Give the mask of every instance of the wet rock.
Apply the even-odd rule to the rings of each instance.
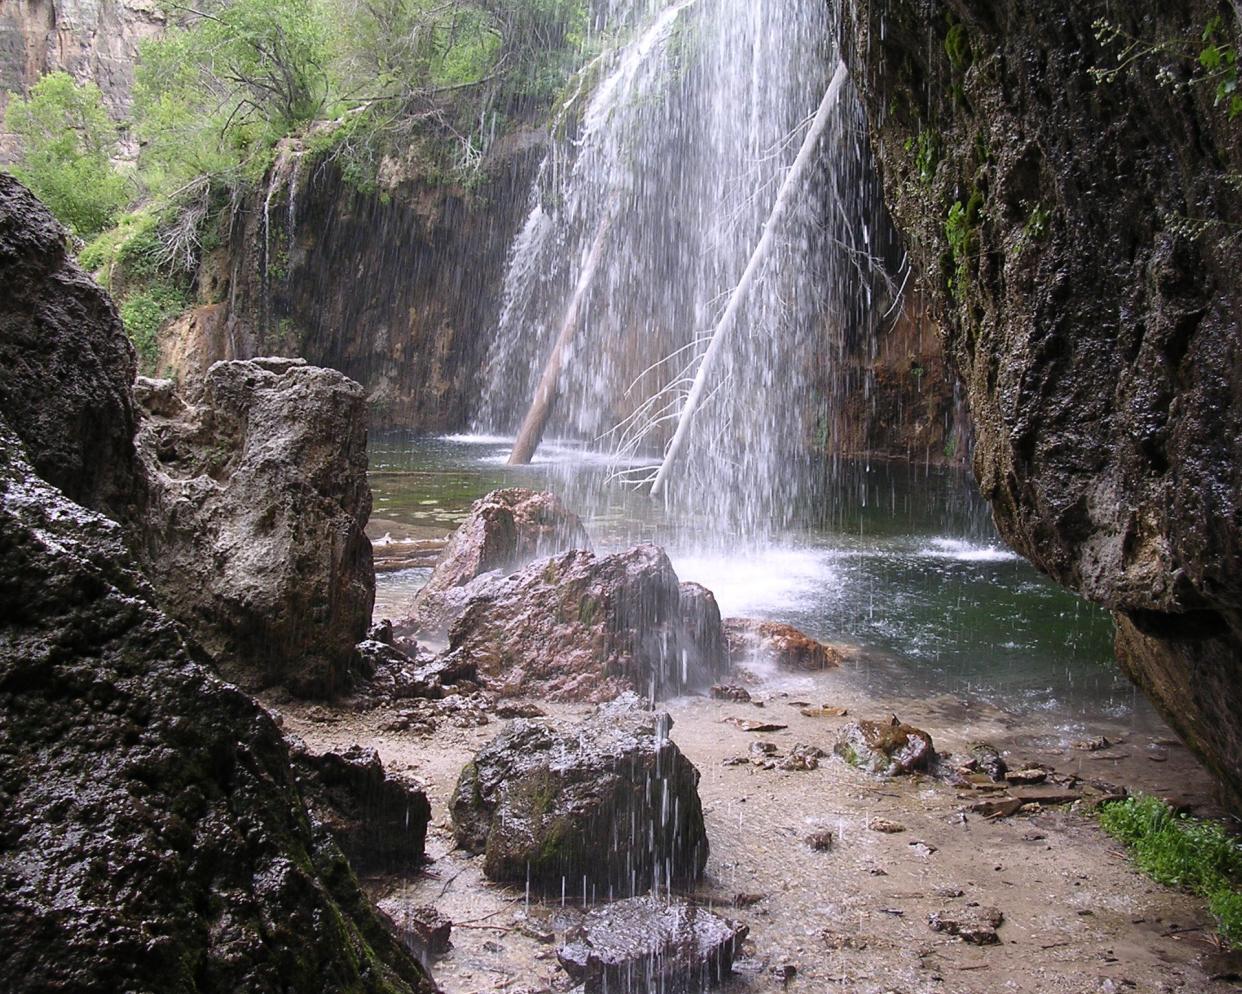
[[[163,401],[146,411],[137,442],[151,492],[143,527],[144,560],[164,609],[190,627],[231,677],[246,684],[282,684],[301,695],[328,696],[350,688],[361,671],[357,645],[366,636],[375,592],[370,545],[363,530],[372,505],[366,478],[366,398],[360,386],[337,372],[275,359],[216,363],[203,382],[201,401],[170,417]]]
[[[698,991],[721,982],[731,973],[734,956],[748,932],[747,927],[720,917],[695,904],[679,902],[669,903],[656,898],[633,898],[594,909],[587,914],[580,932],[556,952],[560,963],[574,982],[582,984],[585,994],[624,990],[683,992]]]
[[[927,769],[935,756],[931,738],[926,732],[900,722],[895,717],[888,723],[862,720],[850,723],[841,732],[834,746],[834,753],[851,765],[875,775],[894,776]]]
[[[325,825],[355,867],[362,872],[413,872],[424,862],[427,827],[430,820],[430,805],[423,790],[385,772],[376,750],[355,745],[349,749],[318,754],[309,751],[303,743],[296,743],[292,751],[299,787],[308,806],[316,818]]]
[[[272,719],[245,694],[218,679],[187,632],[152,605],[156,596],[123,546],[120,526],[71,502],[35,476],[15,435],[0,423],[0,604],[0,759],[3,817],[0,829],[0,987],[15,994],[55,991],[269,991],[406,993],[432,990],[422,970],[387,933],[330,833],[313,823],[299,794],[285,741]]]
[[[789,726],[783,723],[733,717],[722,718],[723,723],[730,724],[745,732],[757,733],[781,731],[786,730]]]
[[[805,838],[805,842],[808,847],[815,851],[825,852],[831,850],[834,843],[834,833],[830,831],[825,830],[813,833]]]
[[[816,770],[819,765],[819,760],[827,755],[823,750],[817,747],[796,743],[789,755],[777,762],[777,768],[784,771],[791,771],[795,772]]]
[[[436,655],[408,641],[402,643],[412,654],[379,641],[368,639],[358,644],[362,676],[366,679],[359,695],[369,700],[440,699],[452,693],[460,692],[478,676],[472,666],[459,659],[452,660]]]
[[[843,707],[826,705],[822,706],[804,706],[799,710],[802,715],[807,717],[824,718],[843,717],[848,715],[848,709]]]
[[[711,687],[709,692],[712,699],[743,703],[751,701],[751,694],[743,687],[732,685],[722,685],[718,684]]]
[[[645,545],[605,557],[579,550],[535,562],[509,577],[478,578],[465,610],[451,628],[447,658],[476,666],[483,685],[505,696],[534,696],[556,700],[607,700],[628,689],[658,696],[709,685],[724,672],[727,662],[718,609],[711,593],[696,585],[680,583],[665,553],[655,546]]]
[[[868,821],[867,826],[870,830],[885,834],[898,834],[906,831],[906,826],[896,822],[881,818],[873,818]]]
[[[584,877],[591,895],[634,894],[668,882],[683,883],[698,878],[706,862],[708,846],[698,792],[699,773],[667,736],[672,722],[666,714],[647,711],[635,695],[626,695],[614,702],[601,706],[579,724],[562,730],[538,720],[519,719],[511,723],[463,769],[450,804],[456,841],[461,848],[484,855],[483,870],[488,879],[533,885],[582,894]]]
[[[1010,817],[1020,811],[1024,802],[1017,799],[1008,797],[978,802],[971,806],[971,811],[989,820]]]
[[[967,750],[969,758],[969,768],[985,774],[993,781],[1000,782],[1004,780],[1008,768],[1005,761],[996,748],[987,743],[973,742],[968,745]]]
[[[421,961],[445,955],[451,950],[452,921],[433,907],[411,905],[408,901],[398,898],[387,898],[378,902],[377,906],[380,913],[386,919],[385,923],[398,938],[409,952]]]
[[[1005,774],[1004,778],[1008,783],[1018,785],[1031,785],[1043,783],[1048,778],[1048,771],[1041,768],[1028,768],[1023,770],[1010,771]]]
[[[1170,225],[1164,219],[1187,216],[1187,204],[1213,204],[1211,229],[1242,216],[1242,143],[1210,86],[1180,85],[1200,74],[1195,66],[1170,87],[1160,71],[1116,73],[1097,87],[1090,69],[1116,66],[1131,53],[1096,27],[1102,19],[1123,39],[1190,39],[1221,14],[1221,45],[1237,51],[1240,6],[1200,0],[1151,7],[1096,0],[1059,0],[1037,6],[1011,0],[956,0],[951,24],[941,11],[916,0],[848,5],[845,50],[872,126],[871,137],[890,208],[931,296],[951,366],[958,371],[976,437],[971,461],[1003,539],[1049,576],[1115,612],[1118,662],[1242,803],[1242,475],[1236,441],[1242,433],[1242,366],[1236,360],[1242,310],[1242,240]],[[929,135],[935,143],[935,169],[919,177]],[[955,206],[960,225],[946,225],[946,209]],[[1176,150],[1171,159],[1147,153],[1150,148]]]
[[[757,658],[770,661],[782,669],[798,671],[819,671],[839,666],[844,657],[839,649],[816,641],[790,625],[777,622],[737,618],[728,618],[724,623],[730,658],[737,665]]]
[[[75,262],[66,245],[67,235],[44,206],[11,175],[0,172],[0,347],[0,407],[11,429],[23,443],[36,472],[75,502],[127,523],[142,500],[142,488],[133,440],[137,422],[130,391],[136,372],[136,356],[111,299]]]
[[[521,488],[495,490],[474,502],[467,518],[451,537],[426,585],[417,594],[409,616],[399,627],[404,631],[445,634],[466,604],[449,594],[485,574],[495,571],[509,573],[537,559],[575,549],[590,550],[591,544],[578,516],[564,506],[554,494]]]
[[[929,915],[928,922],[933,931],[941,932],[961,938],[964,942],[975,945],[989,945],[998,944],[1000,940],[997,931],[1005,918],[998,909],[991,907],[969,906],[964,908],[935,912]]]

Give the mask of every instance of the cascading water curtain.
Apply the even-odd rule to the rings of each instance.
[[[487,369],[489,386],[476,425],[482,431],[516,435],[552,369],[555,397],[546,435],[612,453],[612,485],[650,486],[713,333],[749,265],[838,64],[833,10],[821,0],[674,0],[658,3],[612,2],[595,37],[598,48],[558,109],[552,144],[532,191],[529,217],[511,250],[502,315]],[[718,349],[678,461],[660,498],[705,535],[764,537],[798,517],[808,497],[818,399],[810,394],[814,364],[842,329],[857,294],[858,251],[868,240],[849,186],[863,153],[856,100],[846,84],[801,181],[793,189],[726,342]]]

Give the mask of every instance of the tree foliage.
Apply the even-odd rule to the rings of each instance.
[[[5,127],[21,141],[22,155],[12,172],[48,205],[57,218],[82,238],[89,237],[110,226],[129,199],[127,179],[113,166],[112,157],[116,154],[118,129],[106,111],[99,88],[92,83],[78,84],[65,72],[56,72],[43,77],[32,89],[27,99],[11,94],[5,117]]]

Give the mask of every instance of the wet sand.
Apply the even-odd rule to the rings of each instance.
[[[699,769],[711,854],[705,879],[692,895],[751,928],[728,991],[961,992],[1224,992],[1239,986],[1213,976],[1229,969],[1211,938],[1211,922],[1201,901],[1142,878],[1095,823],[1089,802],[1118,786],[1172,796],[1204,813],[1213,813],[1210,779],[1168,732],[1109,719],[1092,726],[1091,735],[1108,738],[1110,747],[1089,751],[1075,746],[1064,730],[947,698],[869,700],[847,668],[812,676],[769,675],[749,688],[761,705],[685,697],[661,704],[674,718],[672,737]],[[555,943],[577,915],[574,882],[567,881],[565,900],[529,900],[522,889],[491,884],[481,877],[481,859],[455,850],[446,805],[460,769],[501,727],[501,721],[445,717],[431,736],[389,730],[402,707],[361,710],[310,706],[268,696],[291,730],[317,749],[361,744],[375,746],[387,767],[424,783],[433,808],[426,871],[411,879],[376,878],[365,883],[377,900],[434,905],[454,920],[453,949],[431,966],[445,993],[565,991],[573,987],[555,960]],[[987,741],[1001,750],[1012,770],[1043,762],[1061,777],[1074,776],[1084,801],[990,821],[970,811],[986,794],[922,776],[879,781],[830,756],[812,771],[790,772],[725,761],[747,755],[752,740],[772,742],[783,756],[798,742],[830,750],[837,730],[854,717],[886,719],[893,713],[930,732],[940,752],[961,751],[968,741]],[[977,947],[929,928],[928,915],[973,904],[998,908],[1004,915],[997,946]],[[787,724],[780,732],[749,733],[722,721],[732,716]],[[804,717],[798,701],[845,707],[846,718]],[[590,708],[537,703],[555,720],[571,720]],[[804,838],[825,828],[835,835],[831,851],[813,852]],[[878,818],[898,823],[906,830],[890,835],[868,827]],[[786,964],[797,968],[792,980],[784,980]]]

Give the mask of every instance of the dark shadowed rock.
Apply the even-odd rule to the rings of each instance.
[[[152,606],[153,594],[122,545],[120,526],[73,503],[32,474],[16,437],[0,424],[0,715],[0,988],[15,994],[43,994],[48,991],[117,992],[355,991],[382,994],[431,990],[423,973],[382,927],[331,835],[308,816],[291,771],[288,749],[274,721],[244,694],[214,677],[184,630]]]
[[[147,569],[165,610],[187,625],[232,677],[248,683],[281,683],[303,695],[330,695],[350,687],[358,672],[357,644],[367,633],[375,591],[370,546],[363,530],[372,506],[367,471],[365,398],[360,386],[335,371],[310,367],[300,360],[272,358],[218,363],[207,373],[199,404],[179,407],[158,382],[141,381],[137,394],[147,406],[138,441],[152,492],[143,534]]]
[[[501,694],[538,696],[558,700],[607,700],[628,689],[658,696],[712,684],[726,669],[728,659],[715,598],[700,585],[680,583],[665,553],[655,546],[643,545],[615,555],[598,556],[588,551],[573,551],[535,562],[510,577],[480,577],[467,588],[471,593],[464,612],[450,630],[449,658],[473,663],[485,685]]]
[[[946,353],[962,381],[975,432],[974,470],[1003,538],[1047,574],[1115,612],[1119,662],[1242,803],[1242,366],[1237,359],[1242,329],[1242,244],[1236,223],[1242,215],[1242,135],[1198,59],[1209,22],[1222,51],[1238,51],[1240,5],[1207,0],[1120,5],[1107,0],[953,0],[934,6],[915,0],[878,3],[847,2],[846,55],[864,102],[889,209],[900,228],[945,334]],[[1126,69],[1100,81],[1091,70],[1115,68],[1124,58]]]
[[[511,572],[538,558],[557,554],[572,549],[591,549],[591,544],[578,516],[566,508],[554,494],[521,488],[495,490],[475,501],[466,520],[451,537],[427,583],[416,596],[410,618],[401,624],[402,630],[443,634],[464,608],[464,600],[451,594],[483,574],[494,571]]]
[[[331,833],[354,867],[363,872],[412,872],[423,864],[430,805],[423,790],[386,773],[375,749],[354,746],[346,750],[315,754],[299,742],[292,751],[299,787],[311,812]]]
[[[584,882],[594,897],[635,894],[656,887],[696,880],[706,864],[708,845],[698,793],[699,772],[668,737],[669,715],[644,710],[635,695],[626,695],[612,703],[600,706],[580,724],[561,731],[542,721],[519,719],[506,726],[462,771],[450,807],[459,846],[484,856],[484,872],[489,879],[524,883],[582,894]]]
[[[47,209],[12,176],[0,172],[0,410],[23,443],[37,472],[76,502],[125,522],[142,499],[133,440],[137,423],[129,391],[136,372],[135,354],[110,297],[79,268],[66,249],[66,234]]]
[[[379,701],[415,698],[439,699],[458,691],[457,685],[464,681],[474,681],[477,675],[473,667],[466,662],[434,654],[409,640],[402,640],[402,650],[374,639],[367,639],[357,645],[365,680],[359,689],[360,696]]]
[[[451,948],[452,921],[433,907],[410,904],[407,900],[391,897],[379,901],[377,907],[385,922],[411,954],[416,956],[420,961],[445,955]]]
[[[783,669],[798,671],[818,671],[839,666],[844,656],[838,648],[815,641],[791,625],[777,622],[738,618],[728,618],[723,622],[731,661],[736,664],[759,660],[772,663]]]
[[[694,992],[719,983],[731,973],[735,953],[749,932],[747,927],[720,917],[695,904],[644,897],[619,901],[589,911],[576,935],[557,951],[558,960],[574,982],[583,985],[584,994],[601,994],[608,991],[631,991]]]
[[[926,732],[902,723],[894,717],[889,723],[864,720],[852,722],[842,729],[834,746],[834,753],[851,765],[875,775],[894,776],[928,769],[936,755],[931,738]]]

